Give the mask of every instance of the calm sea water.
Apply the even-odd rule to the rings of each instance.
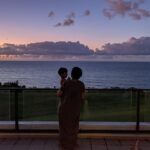
[[[28,87],[59,87],[59,81],[60,79],[57,73],[58,69],[61,67],[67,67],[69,71],[69,76],[72,67],[77,66],[81,67],[83,71],[83,77],[80,79],[85,82],[86,87],[97,88],[105,88],[116,87],[127,88],[131,87],[142,88],[150,88],[150,63],[148,62],[55,62],[21,62],[15,61],[11,62],[7,62],[1,61],[0,64],[0,82],[4,83],[5,82],[18,80],[21,85],[25,85]]]

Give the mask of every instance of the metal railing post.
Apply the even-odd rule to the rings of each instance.
[[[18,112],[19,114],[18,109],[18,90],[16,89],[14,90],[15,94],[15,127],[16,133],[19,129],[19,123],[18,125],[19,120],[19,116]]]
[[[140,90],[138,88],[137,93],[137,104],[136,117],[136,132],[139,132],[140,128]]]

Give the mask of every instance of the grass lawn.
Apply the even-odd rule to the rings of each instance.
[[[130,91],[119,91],[115,90],[113,91],[109,91],[87,90],[86,95],[85,102],[81,110],[81,120],[90,121],[104,121],[119,122],[117,121],[124,122],[131,122],[136,121],[136,100],[137,96],[136,93],[134,93]],[[36,90],[23,90],[19,95],[19,116],[20,120],[24,120],[25,121],[29,120],[46,121],[53,121],[58,120],[57,113],[57,108],[59,100],[60,99],[56,97],[56,91],[54,90],[38,90],[34,89]],[[0,120],[14,120],[15,109],[14,108],[14,93],[10,93],[9,91],[5,90],[0,90]],[[141,97],[141,121],[150,121],[150,94],[142,94]]]

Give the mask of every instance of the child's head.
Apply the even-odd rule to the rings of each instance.
[[[58,71],[58,75],[59,74],[61,78],[66,78],[68,75],[68,70],[65,68],[61,67]]]
[[[74,67],[73,69],[72,67],[71,77],[74,79],[78,80],[82,75],[82,70],[78,67]]]

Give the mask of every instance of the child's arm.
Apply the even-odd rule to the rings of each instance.
[[[61,97],[63,93],[61,89],[59,89],[56,94],[58,97]]]

